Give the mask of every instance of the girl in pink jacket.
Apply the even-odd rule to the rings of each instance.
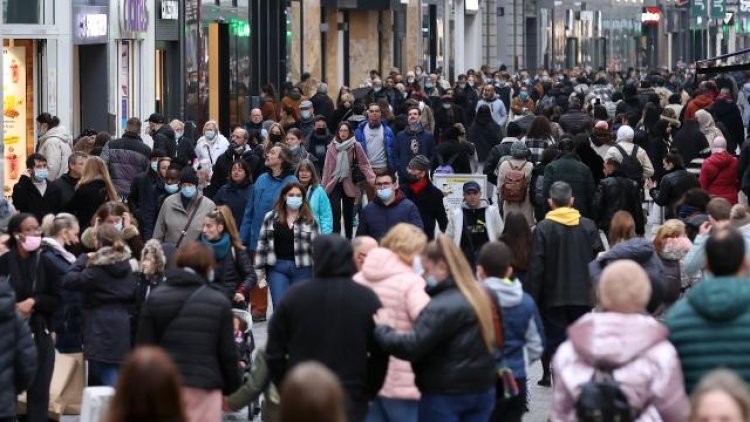
[[[405,223],[400,223],[393,227],[381,241],[381,246],[368,253],[361,271],[354,276],[354,280],[373,289],[386,309],[391,311],[396,331],[410,332],[416,318],[429,301],[429,297],[425,291],[425,282],[414,268],[419,256],[426,244],[427,238],[423,231],[415,226]],[[418,406],[420,394],[414,382],[414,374],[410,363],[390,356],[388,371],[383,387],[371,405],[368,419],[413,422],[418,421]]]

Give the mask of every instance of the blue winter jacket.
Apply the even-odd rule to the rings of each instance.
[[[238,184],[231,181],[221,186],[218,191],[214,196],[213,200],[216,206],[225,205],[229,207],[235,220],[237,226],[241,227],[247,202],[252,185],[248,179]]]
[[[381,121],[384,128],[384,133],[386,148],[387,159],[389,168],[396,169],[397,165],[394,154],[395,137],[393,132],[384,119]],[[365,125],[367,125],[369,121],[365,120],[360,123],[355,131],[355,137],[362,147],[367,155],[367,144],[364,132]]]
[[[280,192],[284,186],[290,183],[297,183],[298,180],[291,172],[283,173],[280,178],[274,177],[270,172],[266,172],[259,177],[255,182],[250,191],[245,209],[240,231],[240,238],[249,250],[256,250],[258,239],[261,227],[266,213],[272,210],[275,203],[279,196]]]
[[[435,148],[435,142],[433,134],[423,128],[420,123],[419,129],[414,132],[408,128],[398,133],[395,140],[394,156],[400,180],[406,180],[407,170],[409,162],[417,155],[423,155],[434,162]],[[413,150],[412,146],[412,140],[416,140],[417,144]]]
[[[318,185],[315,189],[308,191],[307,198],[320,229],[320,234],[331,234],[333,230],[333,216],[330,201],[323,187]]]
[[[419,211],[415,204],[406,198],[400,190],[395,193],[396,197],[394,202],[387,206],[378,198],[376,198],[361,210],[359,224],[357,230],[357,236],[368,236],[372,237],[378,241],[394,226],[399,223],[409,223],[418,227],[423,230],[423,225]]]

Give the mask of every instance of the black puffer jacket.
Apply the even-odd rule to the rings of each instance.
[[[636,233],[640,235],[644,235],[645,221],[642,206],[640,199],[640,192],[636,182],[628,178],[618,170],[601,180],[598,186],[595,202],[597,221],[600,229],[607,233],[613,216],[618,211],[624,210],[628,212],[633,216],[635,223]]]
[[[478,320],[475,311],[453,280],[449,278],[426,291],[432,298],[415,321],[412,333],[398,333],[390,327],[380,325],[376,327],[376,338],[384,349],[398,358],[411,361],[415,376],[415,383],[422,394],[468,394],[485,392],[494,386],[496,378],[494,358],[483,341]]]
[[[142,309],[137,338],[137,344],[151,344],[161,346],[171,356],[180,371],[183,385],[207,390],[220,389],[225,395],[235,391],[240,385],[237,349],[234,342],[231,305],[222,292],[207,285],[204,278],[192,272],[180,269],[169,271],[166,276],[168,280],[151,293]]]
[[[129,251],[118,251],[106,246],[92,255],[82,254],[73,265],[63,279],[62,284],[65,289],[84,291],[83,334],[84,356],[90,360],[111,363],[122,362],[131,348],[130,312],[135,299],[135,291],[137,280],[129,263],[130,255]]]
[[[683,168],[675,168],[663,176],[658,190],[652,188],[651,195],[656,204],[665,208],[665,219],[677,218],[677,211],[676,206],[686,192],[693,188],[700,187],[700,183],[696,177]]]
[[[176,157],[177,144],[174,130],[168,124],[164,124],[161,128],[156,131],[152,137],[153,139],[153,149],[162,151],[166,153],[168,157]]]
[[[109,142],[108,147],[108,160],[110,176],[113,183],[118,194],[123,197],[127,197],[130,192],[132,183],[137,176],[149,169],[151,149],[144,143],[138,134],[130,132],[125,132],[121,138]]]
[[[33,381],[37,365],[37,350],[28,326],[17,312],[15,296],[7,278],[1,278],[0,283],[0,387],[0,419],[15,420],[16,412],[17,395],[24,391]]]
[[[560,117],[559,124],[566,133],[573,135],[584,133],[588,130],[590,131],[593,127],[593,118],[579,109],[571,109]]]

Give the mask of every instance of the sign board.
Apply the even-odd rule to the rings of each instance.
[[[26,47],[3,47],[3,91],[2,95],[3,101],[3,137],[4,195],[9,196],[13,187],[18,181],[25,167],[27,134],[26,120],[27,100],[26,94],[27,90],[26,82]]]
[[[119,26],[121,39],[136,39],[142,36],[148,30],[149,18],[147,6],[147,0],[119,0]]]
[[[742,13],[750,13],[750,0],[739,0],[739,11]]]
[[[726,7],[725,0],[711,0],[711,18],[716,19],[720,19],[724,18],[726,11]]]
[[[641,14],[641,23],[646,25],[655,24],[659,24],[661,17],[661,11],[659,7],[646,7]]]
[[[178,20],[179,16],[179,6],[177,0],[162,0],[161,3],[161,16],[160,14],[162,20]]]
[[[690,0],[690,15],[694,18],[701,17],[708,18],[708,13],[707,0]]]
[[[74,44],[97,44],[106,43],[108,40],[109,27],[108,23],[108,7],[104,6],[74,6],[73,13],[73,40]]]
[[[460,207],[463,202],[463,185],[470,181],[476,181],[482,188],[481,194],[483,199],[487,199],[487,176],[476,174],[433,174],[433,184],[443,192],[444,196],[444,206],[448,209]]]

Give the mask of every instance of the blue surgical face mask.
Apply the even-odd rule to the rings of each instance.
[[[526,100],[529,98],[529,94],[526,92],[520,92],[519,95],[520,99],[525,101]]]
[[[286,207],[292,210],[299,210],[301,207],[303,203],[303,198],[301,197],[289,196],[290,197],[286,197]]]
[[[382,188],[384,189],[379,189],[377,192],[378,197],[383,201],[388,201],[393,195],[393,189],[391,188]]]
[[[181,191],[182,195],[186,198],[190,199],[194,197],[197,193],[197,188],[198,187],[190,185],[192,186],[185,186]]]
[[[426,280],[426,285],[431,288],[436,286],[438,283],[434,276],[430,275],[431,276],[426,277],[425,282]]]
[[[34,179],[38,182],[44,181],[48,177],[49,173],[48,169],[44,168],[46,169],[35,169],[34,172]]]
[[[170,194],[176,193],[179,189],[179,188],[178,184],[165,184],[165,190]]]
[[[216,132],[212,130],[207,130],[204,135],[207,139],[212,140],[216,137]]]
[[[152,162],[151,161],[150,166],[153,171],[157,171],[158,167],[158,162]]]

